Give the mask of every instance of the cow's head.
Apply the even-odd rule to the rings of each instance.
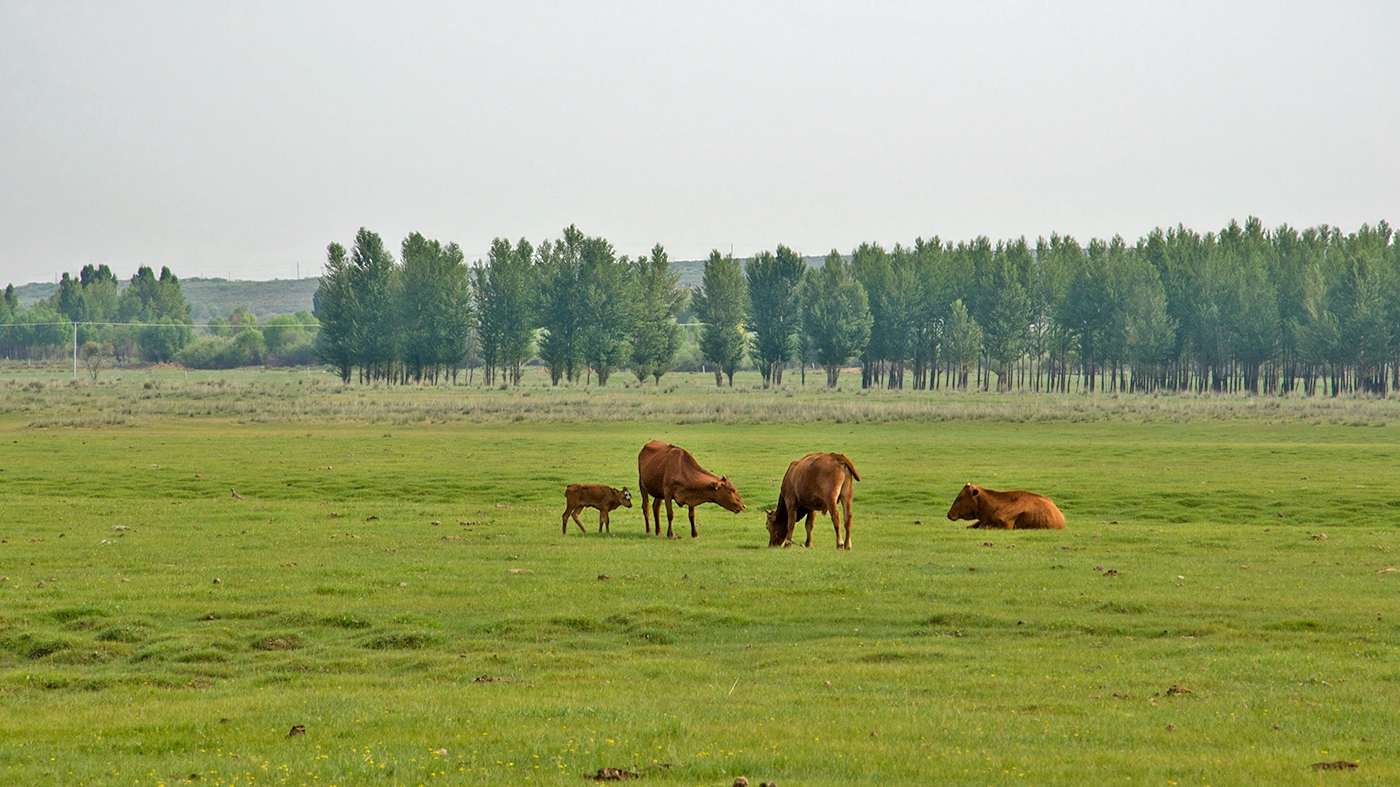
[[[624,487],[621,491],[620,499],[622,506],[630,508],[632,507],[632,496],[629,490]]]
[[[726,476],[716,481],[710,482],[709,487],[711,500],[727,510],[737,514],[746,508],[735,487]]]
[[[981,492],[981,488],[968,483],[961,490],[954,501],[947,514],[948,520],[978,520],[977,511],[978,498]]]
[[[785,516],[780,519],[779,509],[775,508],[766,511],[766,526],[770,536],[770,547],[782,546],[786,539],[787,533],[786,520]]]

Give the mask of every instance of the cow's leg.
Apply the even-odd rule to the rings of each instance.
[[[599,508],[599,527],[598,531],[600,534],[604,531],[604,527],[609,525],[609,514],[607,510],[603,508]],[[610,533],[610,525],[608,528]]]
[[[838,506],[840,501],[840,495],[841,489],[839,485],[831,495],[829,499],[825,501],[831,519],[836,532],[836,548],[839,550],[844,548],[845,543],[842,537],[841,526],[841,510]]]
[[[692,538],[698,538],[698,533],[695,521],[695,506],[693,505],[688,506],[689,521],[691,526],[692,534]]]
[[[648,495],[644,488],[639,485],[640,503],[644,517],[644,524],[647,534],[651,534],[651,524],[648,518]]]
[[[567,536],[567,526],[572,510],[571,506],[566,505],[566,508],[561,518],[562,533]]]
[[[654,497],[652,503],[652,517],[654,529],[653,531],[655,535],[660,536],[660,507],[662,503],[662,497]]]
[[[787,517],[785,536],[783,547],[788,548],[794,544],[793,537],[795,530],[798,514],[796,506],[785,506]]]
[[[849,551],[851,546],[852,508],[853,481],[848,478],[843,489],[842,503],[845,521],[845,549]]]
[[[667,538],[675,538],[673,531],[673,520],[674,516],[673,511],[673,500],[668,496],[665,501],[668,520],[668,527]],[[658,535],[659,533],[659,519],[658,521]]]
[[[815,515],[816,511],[809,511],[805,523],[806,532],[807,536],[805,544],[806,547],[810,548],[812,541],[812,536],[814,525]]]

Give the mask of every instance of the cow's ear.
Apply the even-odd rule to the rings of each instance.
[[[720,485],[720,484],[717,480],[716,482],[712,482],[709,484],[709,488],[712,489],[718,489]]]
[[[720,483],[726,483],[730,480],[726,476],[722,476],[720,480]]]
[[[980,489],[976,487],[972,487],[972,492],[970,493],[974,496],[975,496],[979,495],[980,491]]]

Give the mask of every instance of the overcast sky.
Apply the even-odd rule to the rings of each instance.
[[[285,279],[318,271],[328,241],[348,243],[361,225],[379,232],[393,249],[410,230],[460,244],[474,261],[496,236],[550,238],[572,223],[633,255],[660,241],[675,259],[700,258],[716,247],[744,256],[782,242],[811,255],[870,241],[910,243],[915,237],[1139,236],[1155,226],[1182,223],[1203,231],[1255,214],[1271,226],[1400,221],[1400,3],[737,3],[69,3],[0,1],[0,282],[47,280],[88,263],[107,263],[125,279],[141,264],[168,265],[179,275]]]

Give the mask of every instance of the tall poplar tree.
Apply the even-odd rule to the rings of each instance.
[[[477,310],[479,351],[485,367],[484,373],[486,385],[494,384],[495,369],[499,368],[506,382],[519,386],[523,366],[531,354],[536,322],[534,277],[536,272],[532,266],[533,248],[523,237],[513,248],[507,239],[498,238],[493,241],[486,265],[478,265],[474,271],[474,296]]]
[[[402,241],[402,286],[397,290],[400,327],[400,357],[405,366],[405,373],[420,383],[426,378],[435,384],[442,372],[455,370],[461,364],[469,331],[472,325],[470,290],[463,253],[455,242],[444,246],[438,240],[429,240],[416,231]]]
[[[732,388],[733,376],[744,356],[746,341],[744,322],[749,308],[747,287],[739,262],[730,255],[724,255],[713,249],[705,263],[701,287],[692,297],[693,308],[697,318],[704,324],[700,339],[700,349],[704,358],[715,365],[716,386],[721,386],[726,375]]]
[[[626,257],[618,259],[611,244],[601,237],[589,237],[582,245],[580,279],[581,290],[580,350],[589,371],[595,375],[600,386],[605,386],[611,374],[625,363],[630,351],[630,340],[636,320],[635,292],[636,288],[635,271]]]
[[[582,253],[586,237],[573,225],[565,229],[560,240],[543,242],[537,250],[535,260],[536,280],[538,284],[538,321],[543,333],[539,346],[539,357],[548,367],[552,383],[557,386],[561,379],[572,382],[578,379],[583,367],[581,338],[582,304]]]
[[[944,341],[943,354],[953,369],[955,387],[965,390],[968,386],[969,370],[982,351],[982,330],[959,298],[952,303],[944,333]]]
[[[393,379],[393,366],[397,357],[398,341],[397,288],[401,285],[393,256],[385,248],[379,235],[361,227],[357,234],[349,263],[349,280],[360,310],[352,341],[356,363],[360,366],[362,380]]]
[[[327,260],[321,280],[313,298],[313,309],[320,326],[315,342],[314,353],[318,360],[336,369],[343,382],[349,383],[356,359],[354,343],[361,311],[351,280],[351,273],[345,248],[341,244],[333,242],[327,246]]]
[[[850,358],[861,353],[870,339],[873,320],[863,286],[852,274],[849,266],[836,249],[826,257],[823,267],[806,272],[801,290],[803,329],[809,339],[815,359],[825,368],[828,388],[837,387],[840,370]]]
[[[748,326],[755,334],[753,350],[764,378],[764,386],[781,385],[783,365],[792,357],[794,337],[800,325],[800,309],[798,290],[807,266],[801,255],[780,244],[776,254],[765,251],[748,260],[745,265],[750,305]]]
[[[654,246],[649,257],[639,257],[635,264],[634,278],[637,283],[637,311],[632,350],[633,371],[640,383],[650,375],[658,385],[661,377],[672,368],[676,354],[680,346],[680,328],[674,319],[685,306],[687,291],[679,285],[680,273],[672,271],[664,247],[659,243]]]

